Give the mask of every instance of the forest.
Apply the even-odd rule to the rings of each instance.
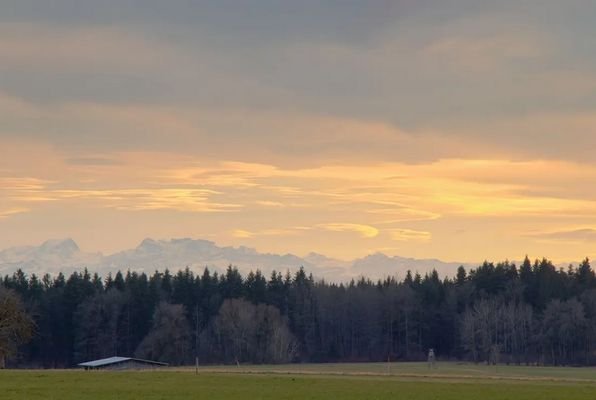
[[[534,365],[596,365],[596,277],[587,258],[578,267],[558,268],[548,259],[530,261],[527,257],[519,266],[509,262],[483,264],[468,271],[461,266],[452,278],[442,278],[435,272],[424,275],[408,272],[403,281],[390,277],[375,282],[364,277],[345,283],[325,282],[314,278],[301,268],[294,273],[273,272],[269,277],[256,270],[244,276],[232,266],[219,275],[206,269],[198,275],[187,268],[174,274],[167,270],[150,274],[129,271],[101,277],[86,270],[66,276],[29,276],[20,270],[0,280],[0,291],[19,302],[31,322],[31,334],[9,353],[10,336],[0,336],[0,354],[4,346],[8,367],[55,368],[71,367],[80,362],[112,356],[133,356],[167,362],[176,365],[195,364],[195,357],[202,364],[405,361],[424,360],[432,347],[440,360],[465,360],[481,363],[500,363]]]

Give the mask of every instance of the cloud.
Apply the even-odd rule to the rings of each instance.
[[[269,229],[265,229],[257,231],[252,231],[241,229],[235,229],[231,231],[231,235],[235,238],[242,238],[249,239],[259,237],[275,237],[294,236],[299,235],[303,232],[311,230],[311,228],[305,227],[288,227],[290,228]]]
[[[74,157],[66,159],[66,163],[74,165],[83,166],[106,166],[121,165],[121,161],[108,157],[97,157],[89,156],[87,157]]]
[[[141,229],[150,225],[157,232],[176,221],[171,228],[172,236],[181,236],[189,229],[198,229],[200,234],[234,245],[246,244],[269,251],[303,253],[317,251],[343,257],[362,256],[371,251],[400,247],[396,251],[409,256],[424,257],[431,250],[447,259],[457,259],[458,242],[472,243],[478,257],[501,251],[516,233],[538,228],[542,232],[554,232],[553,226],[580,220],[590,225],[596,212],[596,192],[590,183],[596,179],[596,167],[579,163],[544,160],[513,161],[504,159],[448,159],[418,164],[394,163],[335,164],[292,168],[282,165],[201,159],[175,153],[113,152],[110,157],[120,162],[113,165],[81,165],[70,163],[64,153],[54,148],[30,148],[36,162],[32,164],[10,152],[0,161],[2,210],[20,210],[30,229],[49,218],[69,220],[74,215],[94,226],[103,222],[122,218]],[[517,234],[516,252],[538,254],[541,241]],[[490,231],[492,247],[487,250],[478,232]],[[19,166],[28,176],[10,176],[9,164]],[[347,246],[355,237],[365,238],[356,244]],[[3,224],[12,223],[13,218],[3,218]],[[559,240],[558,247],[570,242]],[[463,232],[455,239],[453,231]]]
[[[183,54],[174,55],[173,47],[164,45],[158,41],[151,42],[139,32],[129,28],[110,26],[62,26],[26,23],[5,23],[0,26],[0,51],[5,56],[2,68],[12,67],[28,69],[43,64],[44,70],[50,70],[76,73],[83,71],[90,75],[96,72],[109,73],[138,71],[144,73],[149,69],[158,71],[166,65],[168,58],[180,58]]]
[[[327,223],[323,224],[316,226],[325,230],[336,232],[354,232],[359,234],[363,238],[373,238],[379,235],[379,230],[376,228],[368,225],[349,223]]]
[[[49,193],[59,200],[78,200],[100,202],[103,206],[123,210],[162,210],[167,209],[188,212],[228,212],[237,210],[243,206],[239,204],[214,202],[210,198],[218,193],[210,190],[190,188],[151,188],[129,189],[83,190],[56,190]]]
[[[431,241],[432,235],[430,232],[413,230],[409,229],[392,229],[388,232],[390,232],[392,239],[396,241]]]
[[[7,200],[16,205],[30,205],[25,208],[14,208],[18,210],[27,210],[35,203],[60,202],[99,204],[103,207],[112,208],[120,210],[161,210],[166,209],[190,212],[226,212],[238,210],[243,205],[213,201],[212,197],[217,196],[220,192],[203,188],[174,186],[166,187],[131,187],[122,189],[118,188],[70,188],[62,186],[61,182],[43,180],[32,178],[11,178],[5,177],[0,179],[0,191]],[[109,185],[109,182],[99,182],[100,185]],[[99,184],[92,179],[91,184]]]
[[[37,191],[43,190],[50,182],[45,180],[31,177],[0,177],[0,190],[9,191],[18,191],[20,192]]]
[[[536,148],[518,146],[519,137],[529,137],[522,125],[493,134],[491,127],[503,120],[519,118],[529,114],[546,116],[554,112],[570,115],[593,108],[592,90],[595,86],[594,61],[562,39],[567,21],[546,26],[514,6],[432,6],[436,13],[410,2],[362,7],[312,4],[296,6],[295,20],[282,11],[289,6],[269,7],[263,15],[254,12],[263,6],[197,6],[179,4],[167,7],[152,2],[142,14],[123,6],[85,6],[85,10],[98,9],[98,13],[86,17],[57,4],[46,17],[6,19],[0,30],[0,51],[4,56],[0,71],[0,87],[7,96],[37,105],[36,113],[4,119],[5,135],[26,135],[60,145],[111,148],[175,149],[203,156],[224,153],[222,158],[239,160],[238,154],[231,155],[226,143],[238,142],[258,159],[277,164],[291,156],[293,162],[316,156],[317,160],[379,159],[409,161],[486,155],[498,150],[500,156],[516,152],[568,157],[584,148],[570,140],[561,146],[543,146],[534,136],[524,142]],[[559,6],[549,1],[543,11],[559,22]],[[169,15],[179,23],[169,24],[157,16]],[[482,65],[497,65],[497,73],[488,73]],[[346,20],[354,22],[350,29],[343,27]],[[261,21],[274,14],[277,21]],[[21,10],[25,15],[36,14],[33,10]],[[239,9],[246,9],[246,15],[236,15]],[[465,68],[460,63],[481,65]],[[108,11],[118,9],[118,18]],[[313,31],[304,32],[305,22]],[[354,26],[362,27],[355,36]],[[366,8],[364,15],[355,11]],[[119,11],[132,13],[126,17]]]
[[[541,5],[541,18],[515,1],[439,4],[405,1],[342,5],[310,1],[279,4],[224,2],[197,4],[148,0],[142,8],[130,1],[84,2],[75,8],[69,0],[56,0],[50,5],[11,0],[0,15],[0,172],[0,210],[29,210],[16,218],[4,218],[0,239],[11,240],[19,235],[76,236],[69,228],[87,236],[87,243],[115,241],[114,221],[155,236],[187,235],[189,231],[238,244],[245,240],[267,250],[319,251],[345,257],[387,247],[423,257],[430,253],[458,260],[458,241],[469,243],[470,258],[504,252],[547,252],[552,248],[519,233],[533,229],[551,234],[563,226],[593,226],[596,213],[596,169],[593,157],[595,122],[596,59],[586,38],[594,37],[593,6],[576,7],[550,0]],[[556,252],[570,251],[561,244]]]
[[[498,153],[504,150],[509,151],[509,157],[516,160],[547,161],[556,161],[573,163],[578,161],[587,164],[594,164],[593,155],[591,151],[595,139],[593,133],[596,129],[596,112],[591,105],[579,110],[569,110],[565,104],[560,104],[557,108],[544,111],[527,112],[499,117],[487,124],[477,119],[471,118],[464,123],[456,122],[443,127],[446,134],[469,138],[473,140],[481,135],[485,144],[491,144]],[[561,82],[556,94],[557,98],[562,99],[570,94],[565,92],[578,85],[594,94],[596,87],[596,74],[590,78],[586,78],[582,83],[569,83]],[[537,80],[536,84],[543,88],[545,80],[550,83],[554,81],[547,78]],[[555,96],[555,94],[542,93],[546,96]],[[569,100],[561,103],[573,102]]]
[[[376,238],[379,234],[379,230],[371,226],[351,223],[323,223],[311,227],[305,226],[296,226],[276,228],[264,229],[253,231],[242,229],[235,229],[231,231],[231,235],[236,238],[244,238],[249,239],[259,237],[264,237],[268,236],[273,237],[296,236],[302,236],[307,233],[311,235],[313,231],[320,230],[320,231],[343,232],[352,232],[356,233],[363,238]]]
[[[10,216],[22,213],[29,211],[27,208],[14,208],[10,209],[0,209],[0,219],[6,218]]]
[[[435,212],[412,208],[404,204],[379,201],[378,203],[373,203],[376,207],[365,210],[368,213],[385,217],[377,222],[380,224],[391,224],[403,222],[433,220],[435,220],[441,217],[441,214]]]
[[[232,236],[236,238],[251,238],[255,236],[255,234],[245,230],[237,229],[233,231],[232,232]]]
[[[83,158],[84,166],[57,158],[51,161],[52,168],[61,172],[52,175],[44,165],[43,156],[39,157],[38,178],[29,177],[17,178],[5,177],[1,180],[4,197],[23,202],[66,201],[87,202],[124,210],[149,210],[168,209],[191,212],[215,212],[266,209],[272,212],[295,212],[306,207],[319,219],[318,212],[353,212],[359,218],[387,226],[426,221],[434,221],[451,216],[506,216],[589,215],[596,210],[596,193],[585,184],[596,177],[596,167],[576,163],[544,160],[530,161],[446,159],[434,162],[417,164],[393,163],[372,163],[361,165],[332,165],[295,169],[266,164],[206,160],[199,164],[195,158],[165,153],[121,153],[111,158],[119,163]]]
[[[526,236],[550,242],[557,242],[559,241],[575,243],[594,243],[596,240],[596,228],[576,228],[574,229],[569,229],[556,231],[527,233]]]
[[[287,205],[281,202],[277,201],[260,200],[255,202],[257,204],[264,207],[282,208],[287,206]]]
[[[544,38],[529,34],[521,35],[517,32],[497,32],[471,36],[467,34],[463,35],[442,37],[434,41],[422,49],[422,55],[430,58],[429,62],[440,62],[444,65],[450,66],[460,73],[479,72],[490,73],[505,67],[508,63],[535,59],[543,56],[549,46],[549,42]]]

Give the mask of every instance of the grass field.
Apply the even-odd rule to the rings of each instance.
[[[438,363],[435,369],[429,369],[426,363],[410,363],[362,363],[322,364],[293,364],[277,366],[272,365],[229,367],[231,366],[202,367],[200,371],[207,372],[265,373],[284,374],[298,373],[309,375],[316,375],[320,374],[333,375],[368,376],[372,375],[411,378],[424,378],[435,379],[446,378],[497,380],[526,380],[580,382],[584,381],[596,383],[596,368],[574,368],[552,367],[518,366],[488,366],[484,364],[456,363]]]
[[[596,399],[596,368],[498,367],[492,367],[458,364],[440,364],[436,370],[429,371],[426,365],[414,363],[402,364],[392,364],[390,372],[385,364],[343,364],[202,368],[197,376],[193,370],[178,369],[138,372],[72,371],[0,371],[0,399],[90,399],[150,399],[333,399],[399,399],[410,400],[455,399],[566,400]]]

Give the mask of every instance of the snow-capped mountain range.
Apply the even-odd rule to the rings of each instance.
[[[254,249],[245,247],[221,247],[210,241],[194,239],[183,239],[161,240],[145,239],[136,248],[107,255],[100,253],[90,253],[82,251],[73,239],[49,240],[38,246],[26,246],[9,248],[0,252],[0,275],[11,274],[19,268],[29,274],[42,275],[46,273],[55,275],[59,272],[68,273],[85,268],[92,272],[97,272],[102,275],[119,270],[129,270],[151,272],[168,268],[174,271],[188,266],[196,272],[201,272],[205,266],[214,271],[222,271],[230,264],[235,266],[244,273],[258,269],[269,275],[273,270],[282,271],[294,271],[303,266],[307,272],[312,272],[315,277],[331,281],[344,281],[361,275],[375,279],[391,275],[402,279],[408,270],[422,274],[436,269],[441,276],[453,276],[460,263],[449,263],[434,259],[414,259],[377,253],[351,261],[338,260],[314,253],[301,257],[291,254],[282,255],[258,252]]]

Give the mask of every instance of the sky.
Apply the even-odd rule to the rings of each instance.
[[[46,239],[73,237],[85,251],[113,252],[137,245],[145,237],[160,239],[183,237],[210,239],[221,245],[245,245],[265,252],[306,254],[312,251],[347,260],[373,253],[464,262],[545,257],[561,263],[596,256],[596,2],[585,0],[486,1],[428,0],[314,1],[70,0],[0,0],[0,248],[41,243]]]

